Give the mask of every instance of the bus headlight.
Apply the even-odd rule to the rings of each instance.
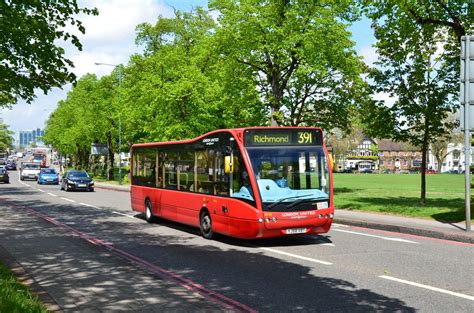
[[[273,217],[272,220],[273,222],[277,222],[277,218],[275,217]]]
[[[262,217],[261,219],[260,217],[258,220],[259,223],[262,223],[263,221]]]

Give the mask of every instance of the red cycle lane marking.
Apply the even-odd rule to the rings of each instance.
[[[51,217],[20,205],[10,202],[11,205],[21,208],[34,215],[48,222],[65,229],[94,245],[102,247],[106,249],[114,254],[119,256],[158,276],[163,279],[172,281],[190,291],[196,292],[205,298],[215,303],[222,305],[228,309],[237,312],[243,312],[256,313],[257,311],[235,300],[208,289],[201,285],[191,280],[184,278],[177,274],[169,270],[160,267],[115,247],[111,244],[82,232]]]

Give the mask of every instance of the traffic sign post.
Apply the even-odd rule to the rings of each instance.
[[[460,77],[461,81],[460,88],[461,115],[460,120],[465,133],[465,203],[466,225],[466,231],[471,231],[471,220],[470,187],[471,189],[470,176],[471,150],[471,129],[474,125],[473,115],[474,109],[474,82],[474,36],[463,36],[461,40],[461,73]]]

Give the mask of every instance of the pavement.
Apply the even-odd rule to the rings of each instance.
[[[456,223],[446,223],[432,219],[426,219],[406,217],[391,215],[387,214],[373,213],[343,209],[335,209],[335,215],[334,222],[347,225],[381,230],[434,238],[438,239],[455,241],[474,244],[474,230],[466,231],[466,222]],[[131,191],[129,185],[115,185],[95,182],[96,188],[100,188],[127,192]]]

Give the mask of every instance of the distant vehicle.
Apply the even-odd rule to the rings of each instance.
[[[18,157],[16,158],[23,158],[23,153],[21,152],[17,152],[16,156]]]
[[[437,171],[433,169],[428,169],[430,170],[426,170],[425,173],[426,174],[436,174],[437,172]]]
[[[37,182],[41,185],[42,184],[53,184],[58,185],[59,183],[59,176],[55,169],[53,168],[42,168],[40,171]]]
[[[359,169],[359,173],[364,173],[366,174],[373,173],[373,170],[368,168],[364,168],[360,170]]]
[[[5,168],[1,168],[3,169],[0,169],[0,181],[4,183],[9,184],[9,176],[8,172]]]
[[[69,191],[74,190],[72,191],[81,190],[94,192],[94,182],[90,176],[85,171],[75,170],[71,170],[66,173],[63,177],[61,183],[61,190]]]
[[[17,170],[17,167],[15,162],[11,161],[7,163],[5,167],[8,170]]]
[[[22,163],[21,169],[20,172],[20,180],[31,179],[35,180],[37,179],[40,172],[40,165],[35,163]]]
[[[38,163],[40,166],[42,168],[46,167],[46,155],[42,153],[34,153],[33,155],[32,162],[34,163]]]
[[[399,170],[399,174],[410,174],[410,171],[408,170]]]

